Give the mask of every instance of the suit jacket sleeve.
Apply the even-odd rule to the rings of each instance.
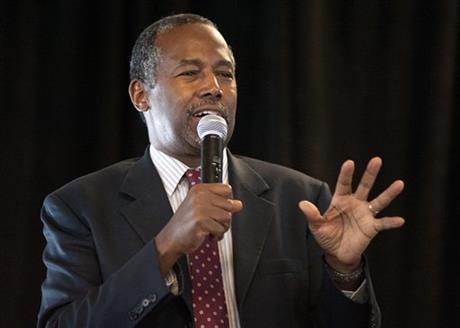
[[[92,233],[83,218],[78,216],[72,208],[56,195],[51,195],[45,200],[42,212],[42,218],[44,226],[44,235],[47,241],[47,245],[44,252],[43,258],[47,268],[47,276],[42,287],[42,303],[37,327],[132,327],[144,316],[170,295],[164,281],[159,272],[158,260],[152,243],[148,243],[143,247],[116,271],[103,281],[100,263],[103,259],[98,258]]]

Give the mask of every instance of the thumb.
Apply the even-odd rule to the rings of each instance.
[[[300,201],[298,205],[301,211],[303,212],[310,224],[317,224],[321,222],[322,221],[322,217],[317,207],[312,203],[308,201],[304,200]]]

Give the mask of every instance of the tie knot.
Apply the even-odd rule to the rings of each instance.
[[[196,184],[199,183],[201,183],[201,172],[199,168],[194,168],[196,169],[190,169],[186,171],[185,175],[188,181],[189,185],[189,187],[191,187]]]

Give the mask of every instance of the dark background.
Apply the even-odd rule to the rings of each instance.
[[[236,133],[230,147],[234,152],[287,165],[324,180],[333,187],[341,162],[349,158],[355,159],[360,174],[370,156],[381,155],[385,162],[374,195],[398,177],[406,182],[406,191],[382,214],[403,216],[408,220],[403,230],[384,232],[375,238],[368,251],[375,286],[383,313],[384,327],[449,327],[457,321],[459,306],[459,247],[458,238],[460,206],[456,194],[459,184],[459,79],[459,7],[456,1],[334,1],[314,0],[292,1],[155,1],[151,0],[123,1],[11,1],[1,0],[0,7],[1,208],[1,288],[0,327],[32,327],[35,323],[40,297],[40,284],[44,276],[41,255],[44,244],[39,213],[45,195],[74,178],[125,158],[142,155],[147,143],[146,131],[127,95],[129,53],[137,35],[154,20],[171,13],[192,12],[204,15],[215,21],[233,49],[238,63],[239,105]]]

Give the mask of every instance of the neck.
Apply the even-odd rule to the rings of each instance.
[[[179,156],[169,155],[175,158],[191,168],[195,168],[200,166],[201,164],[201,157],[191,156]]]
[[[164,149],[158,148],[154,146],[153,147],[169,156],[174,158],[179,161],[191,168],[195,168],[200,166],[201,164],[201,155],[199,150],[197,154],[182,154],[172,153]]]

